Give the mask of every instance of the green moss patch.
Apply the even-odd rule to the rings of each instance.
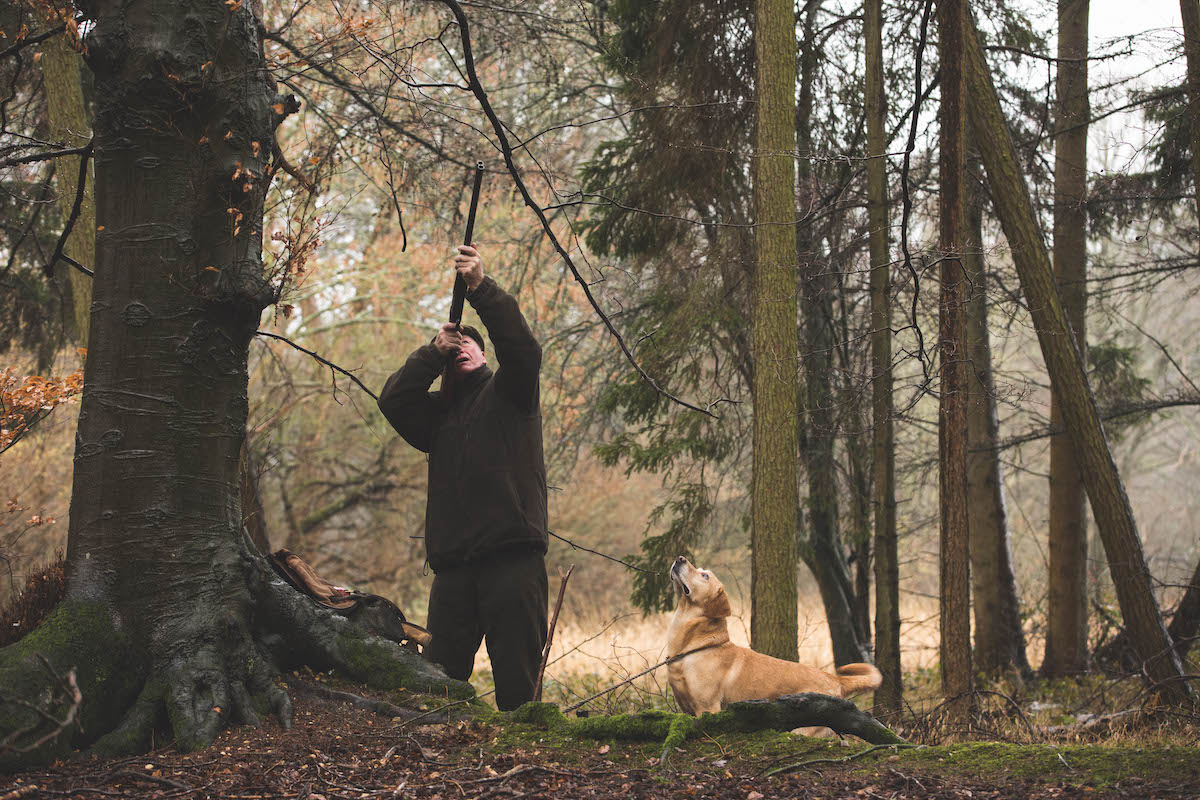
[[[1184,747],[1119,747],[1088,745],[1018,745],[999,743],[966,743],[906,750],[894,754],[888,749],[867,756],[855,770],[874,773],[882,761],[893,759],[887,766],[910,765],[941,774],[1005,779],[1028,778],[1101,788],[1132,779],[1149,781],[1164,780],[1184,782],[1200,780],[1200,749]]]
[[[469,683],[442,677],[417,655],[404,651],[397,654],[398,647],[383,644],[382,639],[360,635],[356,632],[342,635],[337,642],[340,652],[347,661],[351,678],[365,682],[371,688],[384,690],[404,688],[436,695],[451,700],[462,700],[474,697],[476,691]]]
[[[125,635],[115,629],[110,611],[99,603],[65,602],[56,607],[35,630],[17,642],[0,651],[0,683],[5,697],[39,704],[57,719],[64,719],[70,703],[54,698],[55,674],[63,678],[73,669],[82,698],[78,714],[78,724],[29,754],[9,754],[0,760],[0,770],[46,763],[66,755],[87,736],[93,739],[119,719],[136,694],[143,679],[140,665],[132,660],[133,649]],[[0,735],[34,726],[32,731],[19,737],[15,743],[19,746],[34,742],[54,727],[45,722],[39,723],[37,712],[18,704],[0,703]]]

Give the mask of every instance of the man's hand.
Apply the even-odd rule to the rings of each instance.
[[[449,357],[456,353],[463,344],[463,335],[457,328],[457,324],[447,322],[442,325],[442,329],[438,332],[433,341],[434,346],[443,357]]]
[[[469,291],[474,291],[480,284],[484,277],[483,264],[475,245],[461,245],[457,247],[458,252],[454,259],[454,267],[458,274],[462,276]]]

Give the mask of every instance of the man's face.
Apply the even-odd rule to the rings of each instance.
[[[457,375],[462,376],[474,371],[486,363],[485,355],[476,341],[472,337],[464,335],[462,344],[451,360],[451,367]]]

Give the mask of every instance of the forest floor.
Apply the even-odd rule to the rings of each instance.
[[[289,731],[271,719],[258,728],[240,727],[226,731],[207,749],[186,755],[169,746],[135,758],[100,760],[85,757],[14,775],[0,776],[0,798],[219,798],[223,800],[307,799],[320,800],[396,797],[450,800],[457,798],[710,798],[745,800],[780,798],[1129,798],[1200,798],[1200,746],[1123,736],[1119,744],[1029,744],[967,743],[898,751],[771,732],[723,735],[690,741],[661,765],[662,743],[572,740],[532,725],[487,723],[487,717],[439,724],[399,720],[340,701],[294,690],[295,719]],[[770,771],[800,762],[811,762],[790,774],[768,775]],[[366,695],[394,701],[396,696],[370,692]]]

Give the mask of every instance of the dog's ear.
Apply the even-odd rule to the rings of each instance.
[[[726,591],[722,587],[715,595],[706,602],[703,608],[703,612],[706,617],[713,618],[724,618],[731,615],[731,606]]]

